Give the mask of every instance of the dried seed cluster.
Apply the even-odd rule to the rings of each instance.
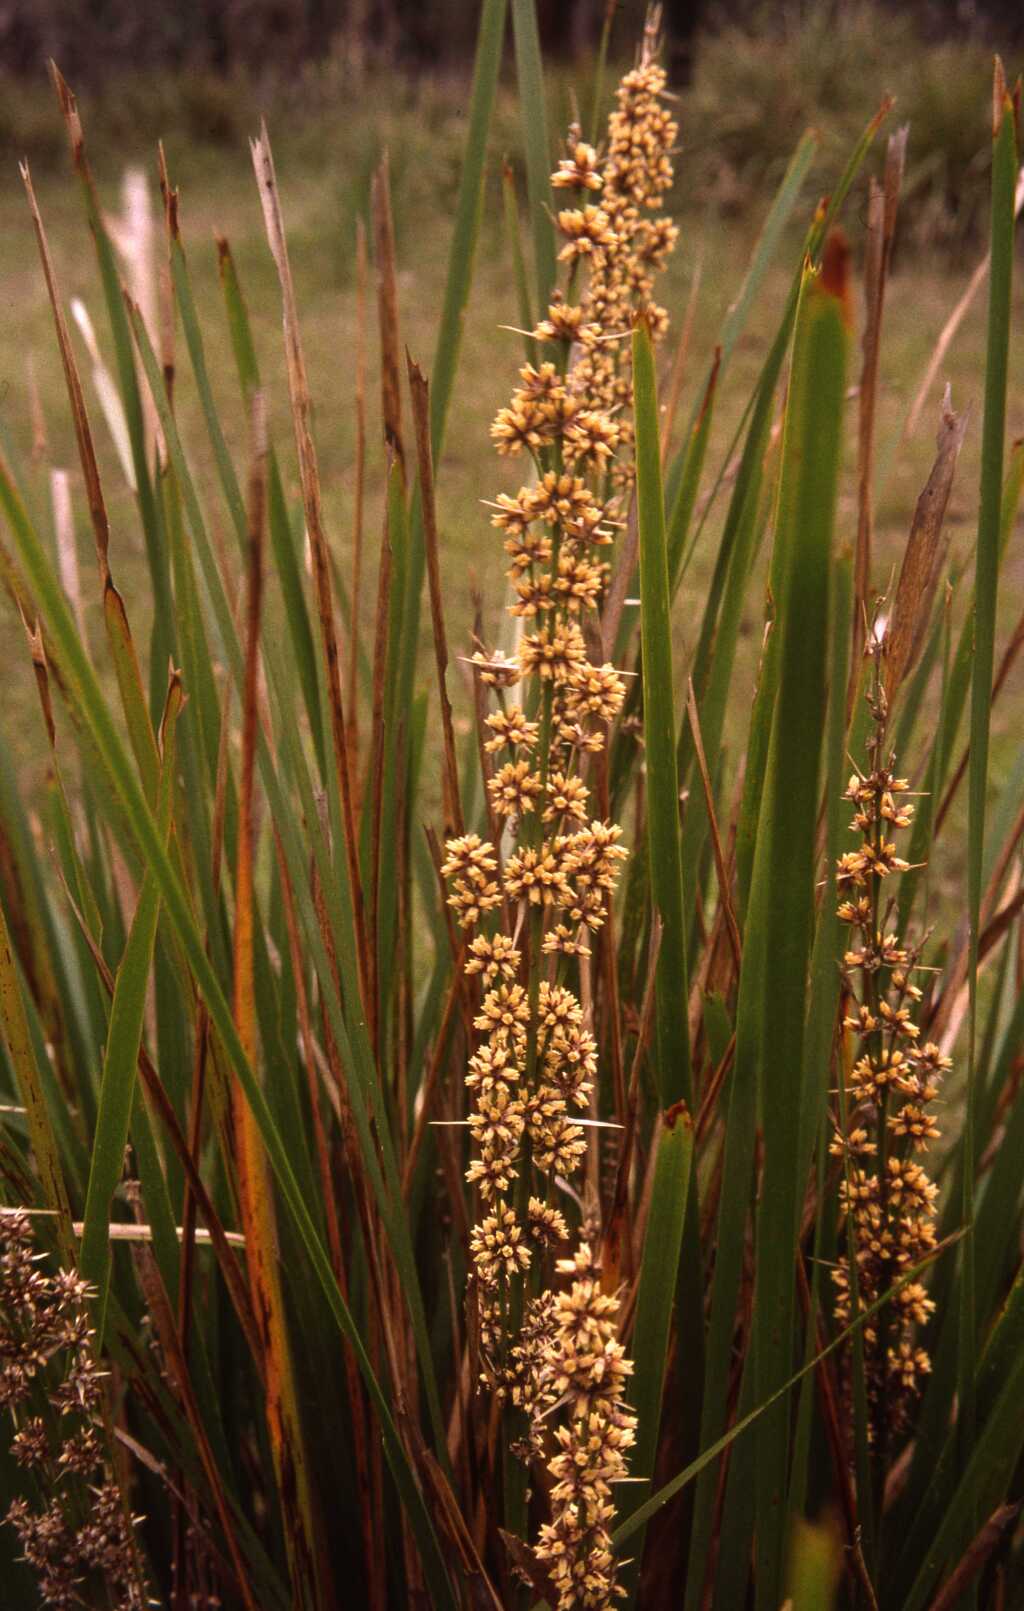
[[[85,1604],[81,1591],[86,1582],[102,1583],[117,1611],[140,1611],[147,1602],[133,1531],[133,1522],[112,1469],[102,1423],[102,1376],[96,1365],[89,1314],[90,1289],[71,1271],[44,1272],[37,1254],[30,1220],[25,1213],[5,1211],[0,1217],[0,1403],[16,1423],[12,1451],[17,1463],[30,1473],[43,1496],[42,1508],[32,1508],[23,1497],[12,1501],[6,1519],[15,1528],[27,1563],[35,1573],[43,1605],[61,1610]]]
[[[514,615],[521,624],[517,652],[475,654],[476,673],[494,692],[496,707],[486,718],[492,842],[470,833],[448,842],[443,867],[450,904],[470,938],[466,970],[484,983],[468,1074],[473,1157],[468,1173],[482,1208],[470,1242],[483,1384],[527,1423],[518,1445],[525,1458],[548,1465],[551,1514],[535,1552],[557,1590],[557,1611],[609,1605],[617,1592],[610,1538],[612,1484],[624,1476],[635,1423],[621,1400],[630,1366],[617,1339],[618,1299],[601,1289],[598,1265],[585,1238],[574,1257],[555,1259],[571,1236],[554,1191],[579,1175],[587,1153],[585,1114],[592,1111],[598,1052],[587,1012],[566,980],[589,965],[591,937],[601,928],[623,857],[619,827],[593,813],[589,772],[624,701],[625,682],[612,665],[591,661],[586,628],[603,601],[609,568],[602,556],[620,522],[633,471],[628,333],[638,311],[660,332],[667,320],[651,301],[652,283],[677,238],[669,219],[651,216],[671,182],[675,124],[662,102],[665,78],[648,37],[640,63],[620,84],[603,157],[573,129],[552,184],[559,193],[576,190],[578,204],[557,211],[566,281],[533,333],[543,356],[519,371],[519,385],[490,428],[499,455],[530,457],[535,478],[494,503],[493,523],[503,535]]]
[[[851,829],[861,837],[858,849],[839,858],[836,875],[841,898],[839,915],[853,930],[842,966],[847,999],[844,1026],[853,1043],[845,1130],[838,1126],[830,1151],[845,1162],[839,1202],[855,1267],[860,1308],[869,1307],[935,1246],[934,1214],[937,1188],[917,1159],[939,1135],[932,1107],[951,1062],[933,1042],[922,1042],[914,1014],[923,992],[913,980],[919,954],[889,929],[891,902],[886,899],[888,879],[909,869],[892,836],[910,825],[914,811],[906,779],[894,775],[894,757],[885,753],[886,700],[877,681],[871,699],[874,722],[869,773],[851,777],[845,796],[855,806]],[[926,1322],[935,1305],[917,1280],[906,1282],[888,1305],[864,1327],[864,1352],[873,1435],[901,1427],[931,1365],[926,1351],[915,1343],[916,1329]],[[853,1310],[849,1264],[834,1269],[837,1319],[847,1325]]]

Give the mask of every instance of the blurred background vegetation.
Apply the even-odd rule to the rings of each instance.
[[[156,240],[160,242],[155,141],[164,140],[172,181],[180,186],[183,236],[205,326],[215,388],[233,445],[242,453],[246,425],[235,398],[228,332],[221,319],[214,233],[228,236],[246,287],[277,436],[290,436],[274,275],[246,144],[265,115],[274,141],[309,363],[330,536],[343,568],[351,557],[357,220],[367,216],[372,172],[386,149],[394,199],[403,341],[424,362],[432,347],[430,313],[441,296],[465,131],[470,59],[478,8],[472,0],[182,0],[176,7],[116,0],[7,0],[0,12],[0,419],[23,457],[44,428],[49,447],[38,455],[40,504],[50,502],[44,464],[77,464],[49,311],[16,162],[28,158],[66,298],[79,297],[102,327],[94,266],[69,173],[65,133],[44,66],[52,54],[77,92],[102,200],[116,220],[129,169],[149,175]],[[734,363],[733,399],[742,399],[767,350],[808,216],[833,183],[858,132],[887,92],[897,99],[887,127],[910,123],[908,160],[889,291],[879,403],[878,553],[897,562],[931,460],[943,381],[952,380],[954,406],[979,408],[986,297],[979,293],[959,329],[912,435],[903,426],[937,338],[986,247],[991,50],[1003,52],[1011,79],[1020,67],[1024,12],[1003,0],[961,4],[810,3],[701,5],[665,5],[681,131],[673,209],[683,233],[663,294],[678,338],[695,280],[698,284],[682,419],[777,186],[804,128],[816,129],[820,149],[789,231],[762,286]],[[455,646],[464,647],[478,589],[488,635],[502,619],[502,557],[479,503],[512,482],[491,451],[487,429],[519,360],[519,339],[498,329],[517,322],[499,180],[502,154],[518,164],[522,141],[510,48],[491,138],[484,221],[441,483],[442,565]],[[563,130],[588,95],[605,0],[541,4],[552,130]],[[111,507],[118,578],[145,642],[150,589],[134,502],[90,392]],[[7,730],[18,769],[42,767],[28,657],[6,679]],[[971,540],[980,431],[971,425],[948,516],[954,544]],[[175,395],[181,429],[199,478],[212,485],[213,468],[198,401],[184,372]],[[366,529],[372,554],[380,531],[383,454],[375,392],[370,394]],[[638,36],[645,0],[615,4],[611,51],[618,64]],[[92,566],[86,506],[74,470],[70,482],[84,571]],[[738,420],[723,397],[715,420],[712,462],[726,453]],[[845,216],[858,263],[867,197],[865,178]],[[1024,400],[1010,391],[1010,435],[1024,435]],[[695,555],[692,585],[700,591],[707,577],[703,543]],[[7,598],[0,596],[0,625],[21,631]],[[373,585],[364,588],[365,628],[372,632]],[[758,637],[752,623],[746,641],[752,679]],[[1011,374],[1022,372],[1018,315]],[[1004,719],[995,717],[996,765]]]

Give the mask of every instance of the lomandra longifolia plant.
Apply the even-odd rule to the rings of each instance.
[[[990,246],[921,380],[893,372],[883,335],[913,130],[895,131],[871,174],[886,100],[817,206],[807,193],[816,137],[800,140],[719,330],[710,330],[673,180],[698,139],[665,76],[656,15],[606,97],[611,7],[595,73],[560,151],[551,140],[539,36],[530,0],[484,0],[447,276],[432,361],[400,363],[402,287],[385,163],[354,244],[353,476],[322,482],[286,213],[265,128],[251,150],[276,289],[247,301],[248,260],[217,237],[220,311],[196,303],[188,212],[159,153],[164,230],[108,218],[73,93],[53,71],[99,273],[74,318],[91,343],[86,374],[64,308],[48,189],[22,170],[79,463],[49,465],[40,401],[0,434],[0,574],[24,653],[0,722],[0,1378],[9,1438],[0,1451],[0,1598],[7,1605],[339,1611],[342,1606],[682,1611],[1004,1611],[1024,1603],[1024,1278],[1021,1274],[1023,770],[1010,746],[1024,629],[1000,571],[1015,564],[1024,459],[1010,357],[1019,98],[994,71]],[[506,556],[505,600],[481,598],[474,622],[445,618],[460,554],[445,447],[465,325],[494,382],[471,518]],[[913,510],[875,493],[936,391],[958,323],[984,294],[988,308],[981,410],[944,396],[934,466]],[[510,301],[482,332],[470,296],[508,20],[525,150],[502,170]],[[788,293],[770,325],[758,297],[804,208]],[[384,475],[376,485],[368,305],[376,276]],[[913,400],[905,434],[887,442],[876,406],[881,384]],[[260,376],[282,315],[287,399],[269,398]],[[952,489],[964,508],[973,435],[980,465],[977,520],[945,520]],[[669,321],[663,268],[681,259],[695,289]],[[125,559],[135,535],[148,563],[145,601]],[[77,549],[87,530],[98,562],[94,600]]]

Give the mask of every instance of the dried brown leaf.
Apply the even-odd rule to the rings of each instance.
[[[944,536],[944,520],[959,454],[968,424],[968,414],[958,415],[952,409],[948,385],[943,399],[934,465],[915,508],[884,643],[884,684],[889,703],[920,653],[931,615],[939,575],[948,549],[948,536]]]

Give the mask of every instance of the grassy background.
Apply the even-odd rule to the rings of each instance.
[[[707,465],[715,474],[732,438],[735,403],[750,389],[775,326],[806,217],[837,176],[841,151],[887,89],[901,96],[889,125],[912,121],[904,199],[886,308],[878,419],[879,465],[876,583],[881,586],[899,558],[916,497],[928,472],[943,380],[952,382],[954,406],[975,410],[948,512],[954,557],[968,540],[977,487],[985,295],[981,293],[957,335],[913,440],[897,444],[902,424],[939,332],[983,249],[974,232],[984,221],[988,57],[982,49],[928,48],[898,16],[858,6],[828,29],[815,10],[705,37],[680,108],[681,146],[673,205],[683,234],[663,291],[677,335],[698,262],[703,274],[680,419],[686,418],[723,314],[734,297],[780,172],[804,125],[819,130],[821,149],[793,226],[759,294],[716,417]],[[215,232],[229,237],[248,298],[269,397],[272,434],[288,449],[290,433],[274,270],[266,244],[245,138],[265,110],[274,140],[310,371],[329,530],[344,573],[350,570],[354,447],[355,224],[367,210],[370,176],[382,151],[389,152],[395,212],[403,341],[422,362],[430,357],[430,317],[443,285],[467,95],[460,79],[354,78],[341,58],[307,68],[292,85],[201,78],[136,80],[98,102],[82,101],[85,124],[104,204],[116,214],[126,167],[145,168],[156,200],[154,140],[163,131],[172,179],[180,185],[182,224],[217,396],[234,447],[245,440],[217,281]],[[48,435],[48,464],[71,467],[84,589],[97,629],[99,614],[88,527],[52,325],[13,152],[27,150],[65,299],[80,296],[102,325],[98,285],[76,191],[68,181],[59,116],[42,75],[6,103],[0,146],[8,155],[0,185],[0,412],[21,453],[30,453],[28,360],[35,369]],[[478,500],[518,484],[517,467],[495,461],[486,427],[507,394],[522,347],[498,326],[516,321],[499,192],[499,157],[521,143],[511,85],[498,105],[481,242],[440,486],[443,582],[452,645],[465,646],[475,586],[483,593],[487,630],[501,630],[502,555]],[[112,520],[112,566],[143,644],[147,641],[148,580],[137,518],[90,390]],[[3,730],[20,767],[32,772],[43,760],[30,668],[16,619],[5,597],[0,612],[8,643]],[[383,466],[376,381],[376,333],[371,323],[364,624],[372,632]],[[182,361],[176,396],[180,425],[215,523],[221,519],[206,437],[187,363]],[[686,587],[702,592],[724,503],[707,527]],[[1011,691],[994,717],[997,777],[1018,715]],[[554,76],[550,125],[563,129],[573,110],[570,79]],[[846,474],[840,506],[840,537],[852,543],[856,520],[854,475]],[[867,179],[846,214],[859,268]],[[1024,397],[1010,391],[1010,435],[1024,434]],[[752,676],[760,623],[749,621],[744,676]],[[1008,586],[1002,594],[1003,627],[1016,619],[1019,590]],[[1018,319],[1011,373],[1019,373],[1024,344]],[[292,454],[284,452],[290,492],[298,491]],[[852,472],[855,429],[851,399],[848,469]],[[46,499],[46,465],[39,465],[39,496]],[[1011,555],[1009,577],[1022,579],[1021,563]],[[676,628],[685,641],[688,612],[682,610]],[[961,873],[954,850],[947,874]],[[586,87],[585,68],[571,82]]]

